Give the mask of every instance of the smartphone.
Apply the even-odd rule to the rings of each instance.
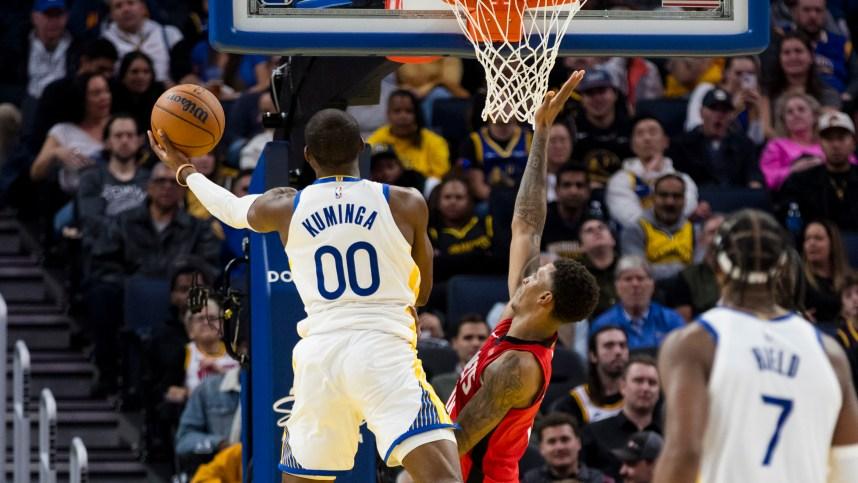
[[[757,88],[757,78],[756,74],[752,73],[746,73],[742,75],[741,81],[741,85],[743,89],[753,90]]]

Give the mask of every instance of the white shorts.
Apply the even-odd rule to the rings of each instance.
[[[455,441],[452,423],[442,403],[426,380],[422,365],[413,346],[400,337],[388,333],[365,331],[348,331],[315,335],[300,340],[293,352],[294,392],[295,402],[285,428],[279,468],[283,472],[303,477],[334,478],[350,470],[353,466],[359,439],[359,427],[364,420],[376,438],[378,453],[389,466],[398,466],[410,451],[421,445],[440,440]]]

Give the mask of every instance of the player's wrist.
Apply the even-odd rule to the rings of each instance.
[[[176,170],[176,180],[179,185],[183,187],[187,187],[187,177],[197,172],[193,164],[187,163],[179,166]]]

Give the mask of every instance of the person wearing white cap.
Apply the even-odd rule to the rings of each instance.
[[[804,220],[827,219],[832,220],[842,230],[858,230],[858,159],[855,155],[856,143],[855,127],[849,116],[842,112],[833,111],[824,113],[820,116],[819,129],[822,148],[825,155],[824,163],[816,167],[791,175],[782,187],[780,199],[780,210],[783,215],[791,203],[797,203]]]

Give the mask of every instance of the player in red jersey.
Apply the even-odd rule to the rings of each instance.
[[[598,287],[595,280],[580,263],[563,259],[539,268],[540,242],[546,217],[547,155],[548,131],[574,89],[584,76],[583,71],[576,71],[557,93],[549,93],[535,114],[535,129],[531,150],[515,203],[508,280],[510,301],[499,324],[479,351],[465,367],[447,404],[451,416],[458,425],[456,435],[465,481],[518,482],[518,463],[525,451],[534,419],[551,377],[551,363],[557,330],[562,324],[582,320],[590,315],[598,300]]]

